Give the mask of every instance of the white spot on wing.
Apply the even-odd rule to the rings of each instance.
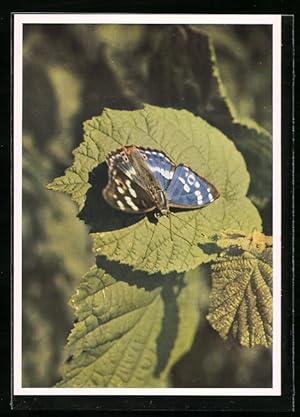
[[[178,177],[178,180],[183,184],[187,183],[185,181],[182,177]]]
[[[188,184],[185,184],[183,188],[184,188],[184,189],[187,193],[190,192],[190,188]]]
[[[132,168],[128,169],[126,173],[129,178],[132,178],[132,176],[137,174],[135,169],[134,167],[130,167]]]
[[[190,185],[194,185],[193,184],[195,180],[195,176],[192,174],[190,174],[187,179],[187,180]]]
[[[160,167],[156,166],[150,168],[152,172],[159,172],[164,178],[168,179],[172,179],[173,175],[173,172],[166,169],[166,170]]]
[[[125,194],[125,191],[122,187],[118,186],[117,188],[118,192],[122,195]]]
[[[209,192],[208,197],[211,203],[214,199],[211,193],[210,194]]]
[[[197,190],[193,193],[196,195],[197,199],[197,204],[200,205],[203,203],[203,199],[202,194],[200,190]]]
[[[124,198],[127,203],[127,204],[131,204],[132,202],[132,201],[131,197],[127,196],[124,197]]]
[[[168,179],[168,172],[166,170],[162,169],[161,168],[160,172],[163,177],[167,179]]]
[[[126,180],[125,183],[127,185],[129,193],[134,197],[138,196],[137,195],[136,192],[131,186],[131,182],[130,180]],[[128,198],[130,198],[129,196]]]
[[[125,207],[122,201],[118,200],[117,199],[117,204],[121,210],[125,210]]]
[[[197,197],[197,202],[199,205],[203,204],[203,200],[202,197]]]
[[[131,189],[130,187],[129,192],[132,196],[136,198],[137,196],[137,195],[136,191],[132,188]]]
[[[169,179],[171,179],[173,175],[173,172],[171,171],[166,170],[162,169],[161,170],[161,174],[164,178]]]
[[[194,185],[195,185],[196,188],[199,188],[200,186],[200,184],[197,180]]]
[[[131,198],[132,197],[126,196],[125,195],[125,200],[127,203],[133,210],[138,211],[138,207],[134,204]]]

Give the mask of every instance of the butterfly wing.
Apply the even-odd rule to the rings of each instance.
[[[219,197],[219,194],[215,187],[203,178],[201,177],[189,168],[181,164],[176,167],[173,177],[166,191],[170,207],[187,208],[198,208],[211,203]]]
[[[118,149],[110,154],[107,158],[107,163],[109,168],[109,172],[111,172],[115,169],[122,172],[133,182],[139,184],[141,188],[144,188],[144,184],[142,175],[140,175],[140,169],[137,165],[136,159],[133,156],[134,153],[137,153],[140,158],[141,158],[137,150],[134,146],[128,146],[130,147],[125,147]]]
[[[157,190],[161,189],[166,192],[168,201],[170,207],[187,208],[198,208],[206,205],[212,202],[219,197],[219,193],[214,186],[189,168],[181,164],[176,167],[174,163],[162,152],[132,145],[121,148],[111,153],[107,159],[109,178],[108,184],[103,191],[103,195],[106,201],[113,207],[119,210],[132,213],[145,212],[151,211],[158,207],[157,198]]]
[[[139,213],[148,212],[154,210],[155,204],[150,195],[138,184],[132,180],[122,171],[115,166],[110,166],[108,172],[109,176],[108,183],[102,193],[105,200],[109,205],[118,210],[129,213]]]
[[[162,190],[166,190],[173,176],[175,170],[175,166],[165,154],[159,151],[146,148],[138,147],[131,145],[117,150],[108,156],[107,161],[109,167],[115,167],[122,171],[126,175],[134,182],[138,184],[147,191],[147,184],[152,183],[156,183]]]
[[[163,152],[140,147],[136,149],[138,149],[142,156],[146,164],[150,170],[154,175],[155,178],[159,185],[162,190],[166,190],[172,179],[174,174],[175,169],[175,165]]]

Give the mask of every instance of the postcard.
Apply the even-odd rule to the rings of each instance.
[[[14,94],[13,117],[14,206],[13,341],[13,396],[16,408],[22,408],[17,398],[48,397],[48,401],[71,397],[85,401],[110,409],[120,397],[145,401],[167,397],[179,404],[189,399],[195,410],[202,399],[249,398],[248,409],[254,406],[252,397],[280,398],[282,394],[282,193],[282,66],[282,17],[278,15],[213,15],[14,13],[13,18],[13,78]],[[103,406],[102,400],[113,404]]]

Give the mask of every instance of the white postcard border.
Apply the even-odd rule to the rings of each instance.
[[[13,249],[14,253],[13,266],[13,395],[28,395],[32,396],[47,395],[142,395],[183,396],[187,395],[204,396],[281,396],[281,15],[234,15],[180,14],[105,14],[31,13],[16,13],[13,17],[14,27],[13,34],[14,38],[13,51],[13,85],[14,89],[13,108],[13,152],[14,174],[13,178],[14,194],[13,221]],[[23,31],[23,24],[76,24],[174,24],[178,23],[193,24],[219,24],[272,25],[273,29],[273,135],[273,303],[273,349],[272,354],[273,372],[272,388],[79,388],[22,388],[22,232],[22,99]]]

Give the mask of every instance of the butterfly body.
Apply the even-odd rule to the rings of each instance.
[[[107,159],[109,179],[107,185],[103,191],[103,195],[107,203],[113,207],[121,211],[131,213],[144,213],[152,211],[156,211],[162,215],[169,215],[171,207],[183,208],[187,209],[192,208],[199,208],[212,202],[220,196],[215,187],[199,175],[186,166],[182,164],[176,166],[163,152],[156,150],[139,147],[131,145],[119,149],[108,155]]]

